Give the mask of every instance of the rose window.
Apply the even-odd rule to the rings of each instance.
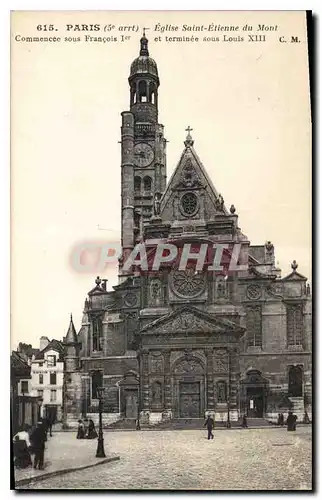
[[[187,193],[182,196],[181,201],[181,207],[183,212],[187,215],[193,215],[197,211],[198,203],[197,196],[193,193]]]
[[[172,281],[173,285],[173,289],[175,293],[184,297],[195,297],[203,292],[205,288],[205,278],[201,273],[196,272],[192,269],[188,269],[185,271],[175,271],[173,275]]]

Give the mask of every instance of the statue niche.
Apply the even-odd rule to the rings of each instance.
[[[152,386],[152,401],[153,405],[159,406],[162,405],[162,384],[159,382],[154,382]]]

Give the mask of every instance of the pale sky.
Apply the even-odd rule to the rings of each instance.
[[[12,136],[12,349],[22,340],[38,348],[40,335],[61,339],[66,333],[72,311],[76,328],[80,328],[84,301],[87,293],[94,285],[96,273],[80,274],[72,269],[69,262],[72,248],[81,241],[120,241],[120,113],[129,107],[129,89],[127,80],[131,63],[138,54],[141,28],[148,27],[149,51],[158,64],[160,81],[159,94],[159,120],[164,126],[167,140],[167,171],[169,179],[182,153],[187,124],[193,128],[194,147],[217,189],[223,196],[227,207],[234,203],[239,217],[239,226],[253,244],[264,244],[267,239],[273,242],[277,261],[284,276],[291,271],[290,264],[295,258],[299,264],[298,271],[311,279],[311,131],[305,12],[154,12],[43,12],[14,13],[12,20],[12,77],[11,82]],[[85,37],[83,32],[65,32],[65,24],[140,25],[140,32],[130,33],[131,41],[102,43],[97,42],[25,43],[15,41],[14,36],[46,36],[34,28],[40,23],[54,23],[60,36]],[[278,25],[278,31],[265,33],[268,40],[264,43],[234,42],[202,42],[204,36],[222,36],[222,33],[181,32],[181,25],[208,25],[212,23],[224,25]],[[200,42],[170,42],[153,40],[158,36],[192,36],[200,37]],[[153,30],[157,23],[179,25],[179,31],[162,34]],[[117,283],[117,268],[105,273],[110,288]],[[119,31],[112,34],[92,32],[92,36],[121,36]],[[290,43],[290,36],[299,36],[300,43]],[[288,43],[278,42],[283,35]],[[247,39],[247,33],[240,31],[240,35]]]

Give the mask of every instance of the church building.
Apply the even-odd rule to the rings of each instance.
[[[275,262],[274,246],[270,241],[254,246],[240,229],[235,207],[227,208],[197,154],[189,126],[180,160],[167,183],[166,142],[163,125],[158,122],[158,96],[160,81],[156,62],[149,56],[148,41],[144,33],[140,41],[140,55],[131,63],[129,79],[130,109],[122,112],[121,143],[121,235],[122,255],[119,260],[119,282],[108,292],[105,279],[97,278],[85,301],[81,328],[77,335],[72,318],[65,340],[64,404],[63,417],[66,426],[76,427],[78,419],[86,417],[98,421],[98,388],[103,387],[103,424],[107,425],[138,419],[142,425],[154,425],[178,419],[200,419],[211,413],[217,421],[237,421],[242,415],[276,421],[278,414],[292,408],[301,422],[305,413],[311,414],[311,297],[307,278],[300,274],[294,256],[290,256],[290,273],[283,277]],[[150,266],[159,242],[175,245],[180,256],[184,245],[192,245],[187,265],[183,270],[174,262],[164,262],[157,271]],[[136,246],[143,243],[146,249],[148,269],[143,270],[134,265],[129,268],[124,265]],[[224,248],[221,270],[213,270],[211,250],[219,244]],[[235,246],[239,249],[238,263],[244,269],[230,273],[227,264]],[[202,269],[196,269],[196,261],[190,254],[198,251],[204,243],[208,248]]]

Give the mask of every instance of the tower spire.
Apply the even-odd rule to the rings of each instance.
[[[143,35],[141,39],[140,40],[140,56],[149,56],[148,45],[148,39],[147,39],[145,34],[145,30],[149,28],[143,28]]]
[[[77,336],[73,321],[72,316],[72,314],[71,314],[69,327],[66,336],[66,343],[69,344],[77,343]]]

